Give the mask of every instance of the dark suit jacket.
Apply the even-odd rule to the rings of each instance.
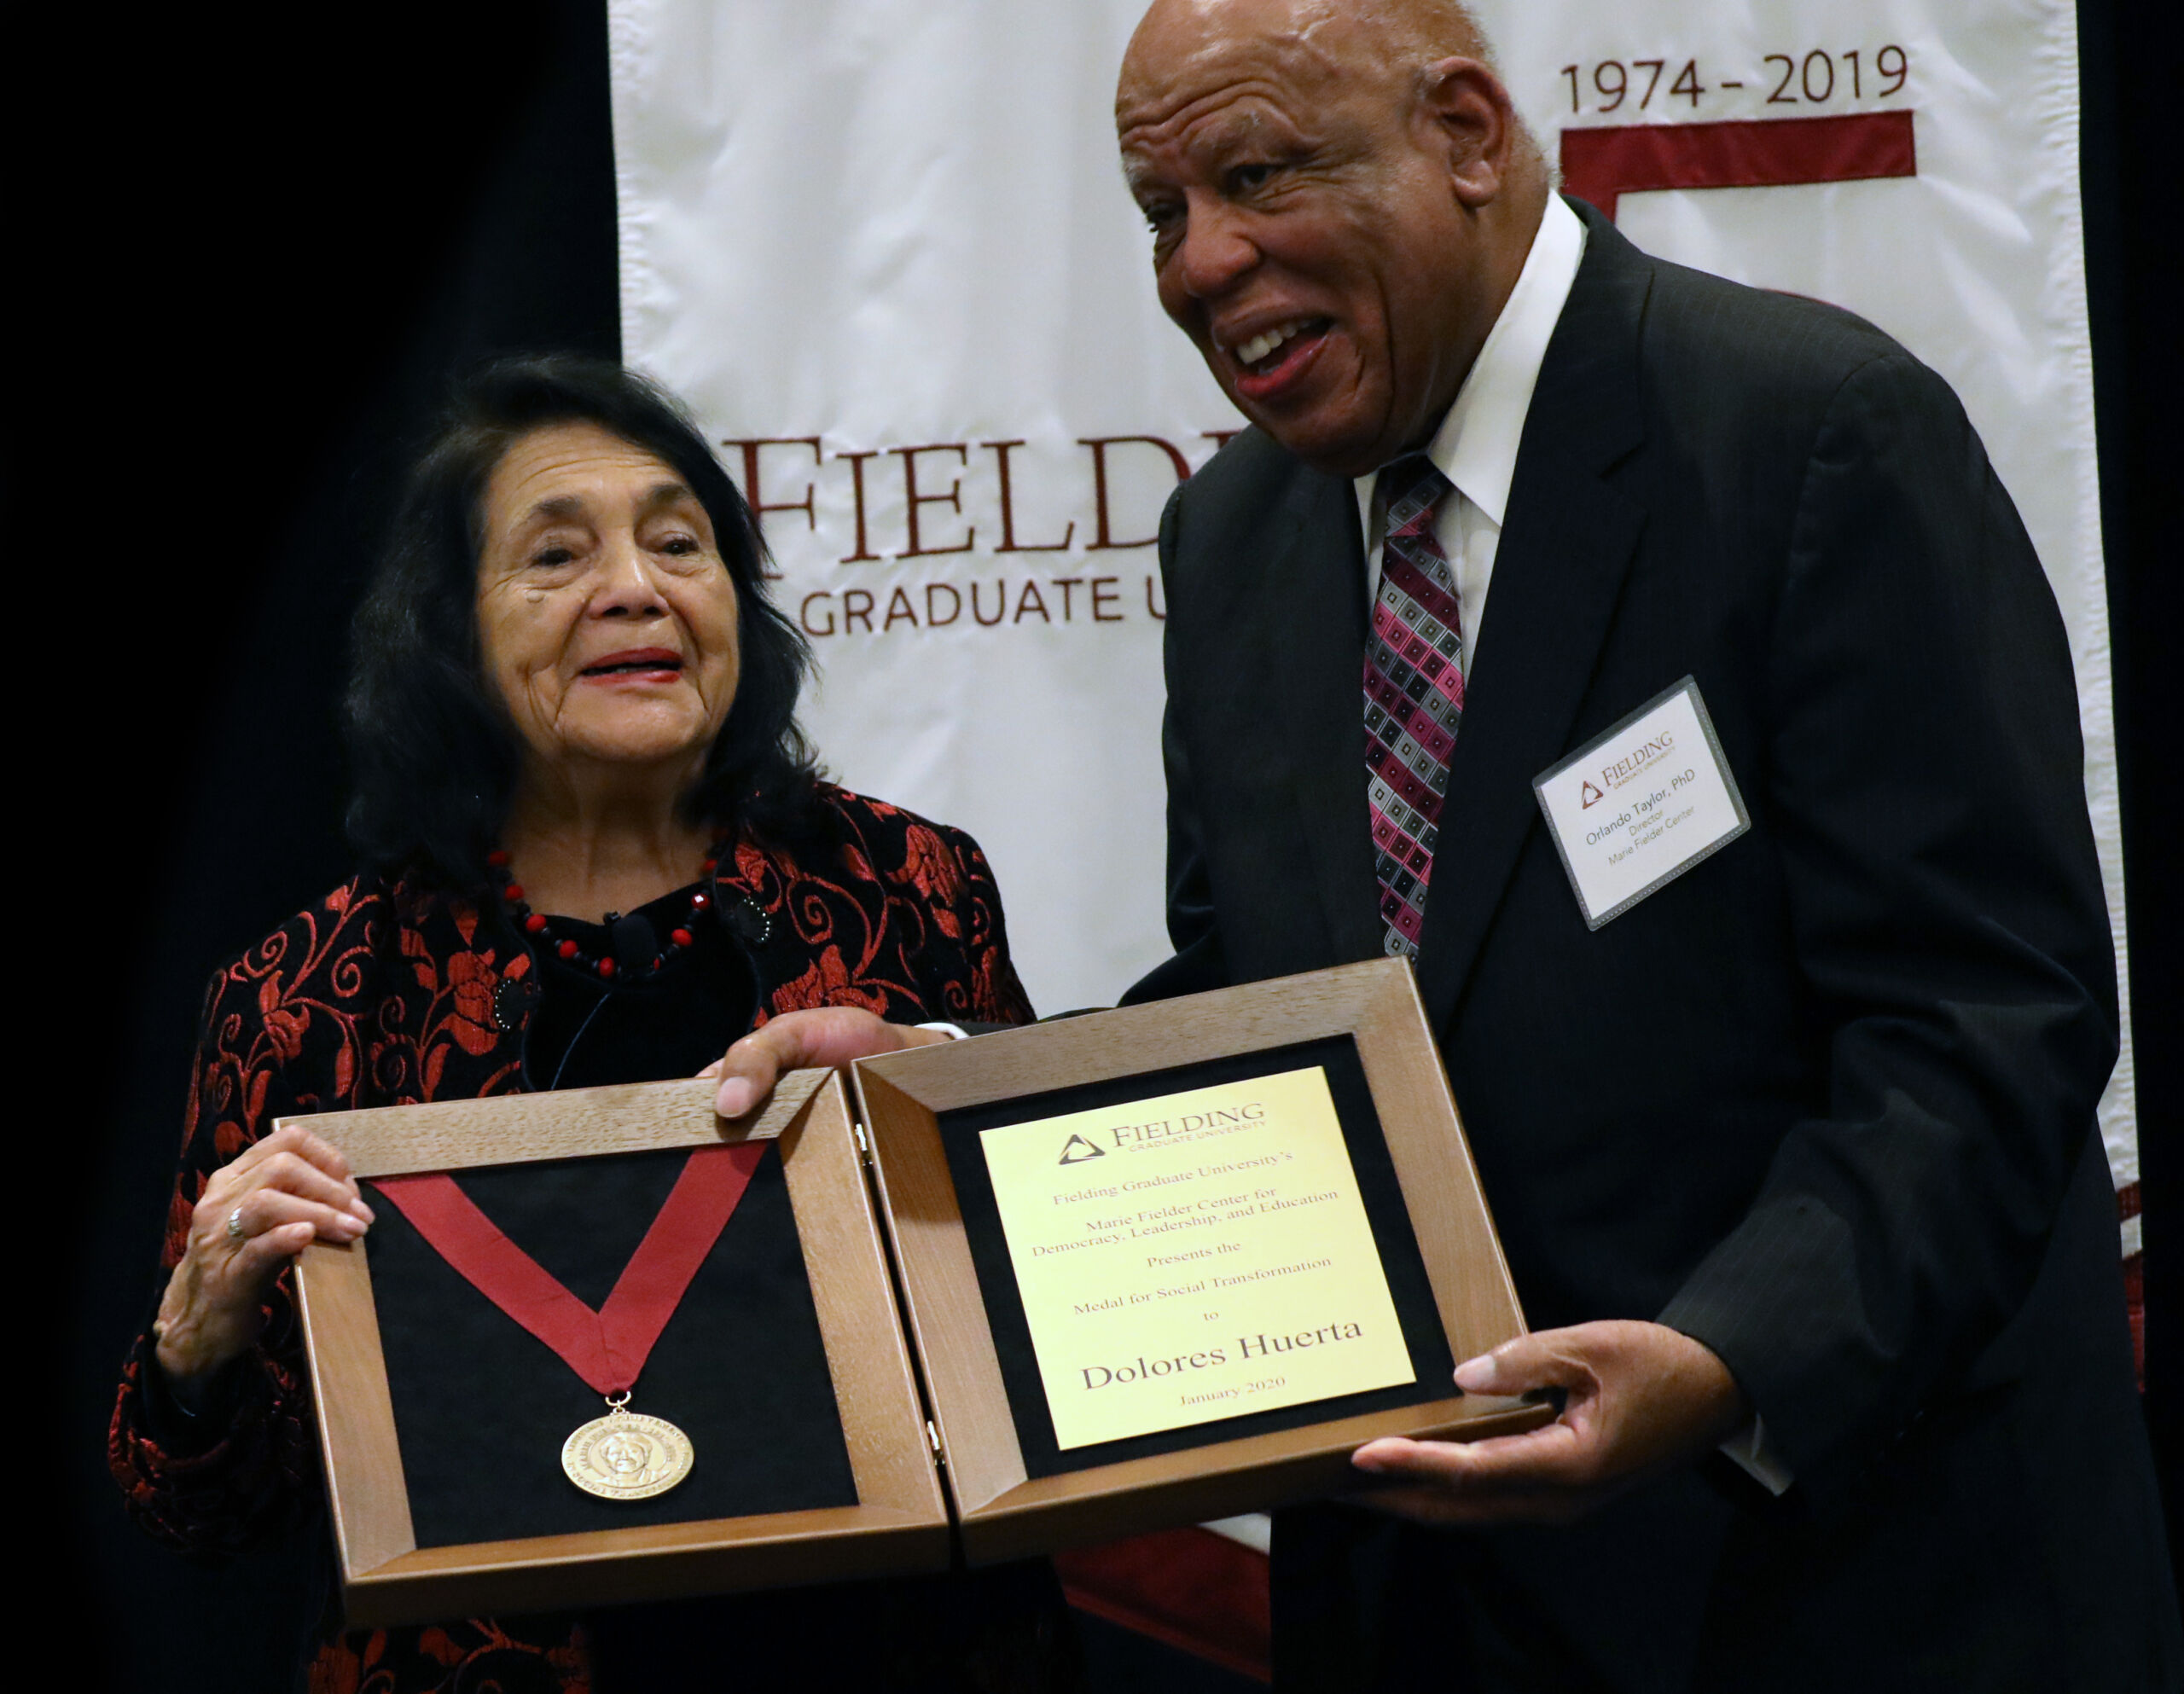
[[[1530,1321],[1541,1327],[1612,1316],[1659,1320],[1706,1342],[1735,1373],[1798,1483],[1781,1503],[1733,1472],[1714,1490],[1686,1476],[1646,1488],[1572,1532],[1399,1533],[1338,1508],[1284,1521],[1276,1531],[1277,1665],[1293,1686],[1407,1685],[1456,1653],[1514,1685],[2168,1689],[2180,1676],[2175,1611],[2123,1320],[2114,1209],[2093,1113],[2117,1051],[2113,954],[2083,796],[2072,666],[2053,600],[2014,509],[1947,385],[1869,324],[1815,303],[1750,290],[1647,258],[1583,206],[1590,239],[1528,414],[1431,874],[1418,976]],[[1178,954],[1132,993],[1147,999],[1377,956],[1381,933],[1366,809],[1361,678],[1368,607],[1353,493],[1248,431],[1178,491],[1165,516],[1170,928]],[[1597,932],[1588,931],[1532,796],[1531,779],[1687,673],[1696,678],[1751,815],[1751,832]]]

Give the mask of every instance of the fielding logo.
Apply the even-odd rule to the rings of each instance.
[[[1599,803],[1604,797],[1601,790],[1588,780],[1583,783],[1581,810],[1588,809]]]
[[[1065,1144],[1058,1164],[1065,1166],[1106,1156],[1105,1152],[1080,1134],[1072,1134]]]

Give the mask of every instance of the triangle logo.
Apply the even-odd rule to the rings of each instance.
[[[1103,1151],[1080,1134],[1072,1134],[1066,1143],[1058,1163],[1064,1166],[1107,1156]]]
[[[1588,780],[1583,782],[1581,809],[1586,809],[1599,803],[1604,797],[1602,792]]]

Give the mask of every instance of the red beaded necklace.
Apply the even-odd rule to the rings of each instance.
[[[651,974],[674,955],[694,945],[694,925],[712,906],[712,883],[727,843],[717,843],[700,864],[701,879],[689,899],[687,918],[670,931],[665,949],[642,971],[629,972],[628,980]],[[543,943],[549,943],[552,920],[532,911],[525,900],[523,885],[512,879],[511,856],[505,850],[495,850],[487,855],[489,873],[512,920],[527,936]],[[556,956],[577,968],[612,982],[620,972],[613,957],[591,954],[572,939],[565,937],[552,944]]]

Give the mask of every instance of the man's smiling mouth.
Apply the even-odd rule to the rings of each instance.
[[[1232,346],[1231,356],[1249,375],[1264,376],[1277,369],[1298,340],[1317,339],[1331,327],[1331,320],[1323,316],[1299,318],[1270,327]]]

